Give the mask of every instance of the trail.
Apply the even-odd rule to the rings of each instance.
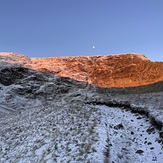
[[[146,163],[161,163],[163,159],[163,147],[160,142],[162,138],[159,138],[159,133],[157,129],[151,125],[147,117],[143,115],[141,115],[137,113],[132,113],[128,110],[126,110],[119,108],[113,108],[102,105],[101,106],[97,105],[97,106],[102,112],[102,119],[103,123],[107,126],[107,132],[109,133],[110,161],[112,163]]]

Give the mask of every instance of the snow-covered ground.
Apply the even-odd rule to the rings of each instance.
[[[13,162],[17,162],[21,163],[26,162],[46,162],[51,163],[55,162],[60,163],[62,162],[79,163],[87,162],[94,163],[112,162],[117,163],[140,163],[138,162],[147,163],[154,162],[161,163],[163,158],[162,148],[159,142],[160,140],[157,129],[153,128],[146,117],[138,114],[123,110],[119,108],[113,108],[102,105],[90,105],[79,102],[75,103],[64,104],[60,102],[56,102],[53,106],[47,107],[38,107],[25,110],[18,113],[12,114],[0,119],[0,162],[4,163]]]
[[[116,95],[112,98],[116,101],[118,101],[118,103],[121,103],[121,101],[126,101],[131,104],[130,105],[133,110],[141,111],[139,112],[143,111],[149,114],[149,116],[154,118],[155,120],[161,124],[163,129],[163,102],[162,98],[163,96],[163,92],[154,92],[152,93],[136,94],[120,95]]]
[[[161,163],[163,159],[163,146],[159,141],[161,140],[159,136],[158,130],[153,127],[146,116],[135,113],[132,113],[128,110],[124,110],[120,108],[113,108],[102,105],[101,106],[97,106],[102,112],[103,122],[107,127],[109,135],[110,153],[110,162],[119,163],[131,163],[129,162],[136,163],[150,163],[154,162]]]
[[[100,128],[100,133],[105,138],[106,136],[105,128],[101,125],[100,110],[92,106],[88,106],[79,104],[74,104],[68,105],[56,104],[55,106],[30,109],[23,111],[18,114],[6,116],[0,120],[0,162],[21,162],[56,162],[61,163],[70,162],[74,163],[79,162],[79,163],[88,162],[95,162],[99,163],[104,162],[104,158],[105,142],[106,138],[101,140],[98,132]]]

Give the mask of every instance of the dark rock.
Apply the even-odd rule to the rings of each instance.
[[[136,153],[141,154],[145,152],[142,150],[137,150]]]
[[[129,150],[126,148],[122,148],[122,150],[127,151]]]
[[[146,131],[149,133],[147,134],[151,134],[155,129],[152,127],[148,128]]]
[[[152,159],[152,161],[157,161],[157,157],[155,155]]]
[[[159,133],[160,138],[163,138],[163,131]]]
[[[28,71],[28,69],[23,67],[17,67],[13,66],[11,67],[6,67],[2,69],[1,68],[0,75],[0,83],[6,86],[8,86],[14,83],[18,80],[21,79],[26,76],[30,74]]]
[[[114,129],[119,130],[120,129],[124,129],[124,127],[121,123],[119,124],[115,126],[114,125]]]
[[[157,141],[158,143],[162,143],[163,145],[163,140],[162,139],[158,139]]]
[[[149,142],[146,144],[150,145],[153,143]]]

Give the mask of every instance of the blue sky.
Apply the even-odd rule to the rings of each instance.
[[[153,61],[163,61],[163,0],[0,0],[0,51],[10,51],[24,54],[30,57],[76,56],[87,55],[102,55],[134,52],[143,54]]]

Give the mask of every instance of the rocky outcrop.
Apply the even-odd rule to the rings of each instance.
[[[3,64],[6,63],[17,65],[19,65],[39,71],[63,77],[68,77],[76,80],[81,81],[87,82],[91,84],[95,84],[101,87],[107,88],[114,87],[131,87],[136,86],[145,85],[158,82],[163,80],[163,62],[152,62],[142,54],[124,54],[104,56],[97,56],[65,57],[43,58],[29,58],[25,56],[20,54],[12,53],[0,52],[0,67],[3,67]]]
[[[143,55],[139,54],[121,54],[119,55],[101,56],[79,57],[67,57],[45,58],[32,58],[32,68],[44,72],[54,74],[58,76],[68,77],[72,78],[76,80],[88,82],[91,84],[95,84],[99,86],[108,88],[113,87],[127,87],[145,85],[157,82],[163,80],[163,62],[152,62]]]
[[[69,78],[58,77],[50,74],[47,74],[30,69],[23,67],[19,65],[8,64],[4,63],[2,68],[1,66],[0,69],[0,117],[4,115],[6,115],[6,113],[16,112],[24,109],[27,108],[39,106],[44,106],[51,103],[51,102],[59,100],[66,94],[70,91],[71,92],[72,92],[78,89],[86,87],[86,83],[81,83],[77,81],[73,80]]]
[[[20,54],[19,54],[12,52],[0,52],[0,62],[2,62],[18,65],[26,65],[31,64],[31,62],[30,58],[27,57],[27,56]]]

